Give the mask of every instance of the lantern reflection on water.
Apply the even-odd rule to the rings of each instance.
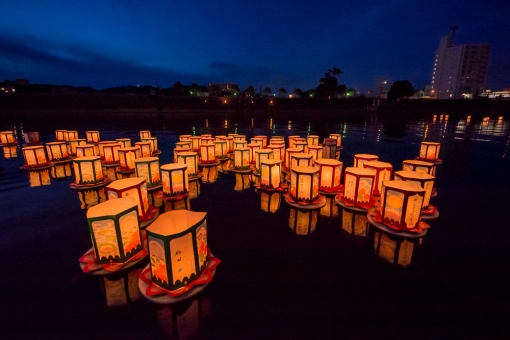
[[[24,132],[23,134],[24,140],[26,144],[39,144],[40,140],[39,136],[39,132]]]
[[[400,265],[405,267],[411,263],[412,256],[414,248],[414,243],[419,244],[420,241],[416,239],[408,239],[388,234],[380,231],[376,231],[374,237],[374,250],[376,255],[392,264]]]
[[[46,186],[51,184],[50,175],[49,173],[50,169],[46,169],[42,170],[32,170],[28,171],[29,175],[29,181],[30,187],[33,187]]]
[[[345,206],[342,210],[342,229],[351,234],[355,236],[366,237],[368,233],[370,223],[369,223],[366,212],[361,212],[351,209],[345,208]]]
[[[15,146],[6,146],[2,147],[3,151],[4,158],[8,159],[17,157],[17,146],[13,145]]]
[[[261,197],[261,210],[268,212],[275,213],[280,207],[281,201],[281,197],[282,193],[278,191],[260,191]]]
[[[312,233],[316,230],[318,217],[318,210],[307,210],[290,207],[290,211],[289,220],[289,225],[290,229],[298,235],[308,235]]]
[[[71,176],[71,165],[70,163],[66,163],[64,164],[56,164],[52,167],[51,172],[51,174],[52,178],[61,179],[65,179]]]

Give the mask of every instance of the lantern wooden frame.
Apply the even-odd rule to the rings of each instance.
[[[305,153],[307,153],[312,155],[313,162],[314,162],[318,159],[324,158],[323,157],[323,146],[317,145],[309,145],[305,147]]]
[[[344,174],[344,194],[342,200],[347,203],[364,209],[370,208],[373,204],[372,200],[373,194],[373,189],[375,185],[376,170],[371,169],[352,167],[346,167]]]
[[[254,137],[250,139],[250,143],[254,143],[259,145],[260,149],[264,149],[264,139],[259,137]]]
[[[336,146],[341,146],[342,136],[342,134],[329,134],[329,138],[332,139],[334,139],[336,143]]]
[[[234,141],[233,144],[234,151],[236,149],[238,149],[248,148],[248,143],[245,141]]]
[[[168,197],[173,197],[189,193],[189,187],[187,169],[187,165],[178,163],[171,163],[163,165],[160,169],[161,173],[163,194]]]
[[[151,137],[151,132],[147,130],[143,130],[139,132],[140,136],[140,140],[144,139],[142,138],[147,138]]]
[[[161,178],[159,162],[159,157],[145,157],[139,158],[134,161],[135,165],[135,169],[136,177],[145,178],[146,180],[147,187],[150,188],[156,187],[161,185]]]
[[[76,146],[76,157],[81,157],[96,156],[96,149],[95,145],[90,144],[86,144],[84,145],[80,145]]]
[[[289,136],[288,137],[288,147],[290,148],[294,148],[294,139],[298,138],[302,138],[298,135],[291,135]]]
[[[387,180],[391,180],[393,169],[392,165],[390,163],[378,161],[367,161],[362,165],[366,168],[375,170],[376,172],[375,182],[373,195],[380,196],[382,188],[382,183]]]
[[[226,140],[220,139],[222,140],[218,140],[214,141],[215,153],[216,158],[218,159],[222,159],[227,158],[228,148],[228,143]]]
[[[306,136],[307,146],[319,145],[319,136],[317,135],[308,135]]]
[[[284,166],[288,169],[290,169],[291,161],[291,155],[299,153],[303,153],[301,152],[303,151],[297,148],[287,148],[285,151],[285,161]]]
[[[149,137],[145,138],[141,138],[141,142],[149,142],[151,145],[151,150],[150,148],[151,156],[155,153],[155,152],[159,150],[158,148],[158,144],[157,137]]]
[[[215,153],[215,145],[213,144],[201,144],[200,147],[200,158],[201,158],[200,162],[203,163],[214,163],[217,161]]]
[[[267,149],[269,149],[273,151],[273,159],[275,159],[282,160],[283,159],[285,155],[284,151],[284,147],[283,145],[269,144],[267,147]]]
[[[201,136],[192,136],[190,138],[192,142],[192,150],[196,152],[199,152],[200,150],[200,146],[202,138]]]
[[[16,142],[16,140],[14,136],[14,132],[12,131],[1,131],[0,134],[0,143],[3,144],[15,144]]]
[[[215,139],[211,137],[202,137],[201,140],[201,145],[203,144],[214,145],[214,143]]]
[[[104,153],[103,146],[106,144],[114,144],[118,142],[111,140],[108,141],[100,141],[96,144],[99,152],[98,156],[99,155],[103,160],[104,158]]]
[[[152,157],[152,145],[150,142],[146,141],[145,141],[134,142],[134,146],[139,148],[141,153],[141,157]]]
[[[67,130],[55,130],[56,140],[57,141],[66,141],[67,135]]]
[[[78,132],[77,130],[67,130],[65,140],[69,142],[69,141],[77,139],[79,139]]]
[[[255,137],[251,139],[254,140],[252,139],[260,140],[261,138],[262,142],[261,148],[266,148],[268,143],[267,144],[268,138],[268,137],[264,135],[255,135],[257,136],[253,136]]]
[[[185,135],[179,135],[179,140],[180,142],[187,141],[192,140],[190,139],[194,136],[187,134]]]
[[[298,203],[302,202],[307,203],[311,203],[315,201],[319,198],[319,169],[315,167],[309,166],[295,166],[290,171],[291,182],[290,180],[290,195],[292,199]]]
[[[151,208],[149,204],[146,180],[146,178],[132,177],[114,181],[106,186],[106,193],[108,200],[121,198],[126,197],[130,197],[134,198],[136,202],[138,207],[138,211],[139,219],[143,220],[148,218],[151,212]]]
[[[325,138],[322,145],[323,147],[323,158],[334,159],[336,159],[336,155],[337,147],[336,140],[329,138]]]
[[[290,167],[291,171],[294,167],[305,166],[309,167],[313,166],[313,155],[307,153],[301,152],[297,153],[292,153],[290,156]]]
[[[99,156],[91,156],[87,157],[74,158],[73,163],[74,171],[76,179],[75,181],[76,185],[95,185],[104,182],[104,177],[102,167],[101,160]]]
[[[402,230],[415,229],[420,220],[420,214],[422,209],[425,191],[419,184],[408,181],[393,180],[383,182],[380,205],[380,210],[382,223],[394,228]]]
[[[261,149],[260,145],[257,143],[250,143],[246,145],[250,150],[250,163],[255,164],[255,153],[256,151]]]
[[[104,144],[103,147],[104,158],[103,162],[106,164],[114,164],[119,163],[119,156],[118,152],[122,147],[120,143],[114,143],[110,144]]]
[[[178,154],[186,152],[190,152],[191,150],[190,151],[189,147],[175,147],[173,151],[173,162],[176,163],[178,162],[178,157],[177,159]]]
[[[246,137],[245,135],[235,135],[234,137],[233,135],[234,141],[235,142],[246,142],[247,144]]]
[[[305,151],[305,147],[308,145],[306,141],[307,140],[298,140],[298,138],[295,138],[293,141],[293,148],[295,148],[301,150],[301,152],[303,152]]]

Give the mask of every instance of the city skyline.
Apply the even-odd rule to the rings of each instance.
[[[491,47],[486,87],[495,90],[510,87],[510,48],[506,42],[510,36],[510,3],[496,0],[489,4],[472,1],[455,1],[444,4],[436,0],[418,5],[402,1],[333,4],[326,2],[282,2],[274,4],[267,1],[247,5],[236,2],[185,4],[171,4],[160,0],[149,4],[136,0],[116,0],[106,2],[66,3],[60,1],[11,3],[0,3],[0,80],[21,78],[28,79],[31,83],[82,86],[90,86],[97,89],[130,85],[171,87],[177,80],[184,84],[237,83],[242,90],[251,85],[257,89],[269,86],[275,91],[282,86],[290,93],[297,88],[304,90],[315,88],[328,68],[337,67],[342,70],[339,81],[362,92],[375,89],[377,79],[385,78],[391,83],[397,80],[409,80],[417,90],[429,84],[436,50],[441,36],[448,34],[450,25],[459,25],[454,44],[485,43]]]

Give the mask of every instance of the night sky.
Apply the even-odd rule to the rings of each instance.
[[[126,85],[146,85],[170,87],[178,80],[186,85],[193,83],[227,82],[238,83],[242,90],[251,84],[257,89],[269,86],[275,91],[282,86],[290,93],[297,88],[304,90],[316,87],[327,69],[338,66],[343,72],[339,81],[363,92],[374,88],[378,78],[385,77],[391,82],[408,78],[416,89],[423,88],[430,80],[434,51],[442,35],[448,34],[451,25],[460,25],[455,37],[456,43],[487,43],[492,46],[486,87],[497,90],[510,86],[510,0],[487,1],[455,0],[401,1],[397,0],[377,1],[306,1],[170,1],[158,0],[18,1],[2,0],[0,4],[0,79],[27,78],[31,83],[88,86],[98,89]]]

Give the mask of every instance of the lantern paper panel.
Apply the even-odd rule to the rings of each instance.
[[[137,147],[139,148],[141,153],[141,157],[151,157],[152,155],[152,147],[150,142],[143,141],[141,142],[135,142],[135,147]]]
[[[76,155],[76,147],[79,145],[85,145],[86,143],[86,139],[82,138],[78,138],[80,139],[75,139],[69,140],[69,153],[72,155]]]
[[[255,151],[255,162],[256,170],[259,174],[260,172],[261,166],[261,162],[266,159],[273,159],[273,151],[270,149],[260,149]]]
[[[413,171],[420,172],[428,174],[432,176],[435,176],[436,167],[435,164],[429,162],[416,160],[404,160],[403,163],[403,169],[401,170],[408,171]]]
[[[179,141],[181,142],[185,141],[189,141],[191,140],[193,136],[191,135],[179,135]]]
[[[383,181],[390,180],[392,175],[393,168],[391,164],[386,162],[374,161],[367,161],[362,165],[366,168],[375,170],[376,172],[375,182],[373,195],[380,196]]]
[[[88,157],[82,157],[73,159],[74,167],[74,171],[76,179],[75,183],[79,185],[87,185],[85,184],[93,185],[101,183],[104,180],[103,175],[101,160],[99,156],[92,156]]]
[[[198,153],[194,152],[182,152],[177,154],[177,163],[187,165],[187,173],[189,177],[193,177],[198,176],[199,171],[198,168]]]
[[[210,137],[206,137],[202,136],[201,140],[201,144],[208,144],[213,145],[215,140],[214,138]]]
[[[215,141],[220,141],[227,137],[226,135],[217,135],[214,137]]]
[[[246,142],[246,136],[244,135],[236,135],[232,137],[234,138],[234,142]]]
[[[422,172],[410,171],[397,171],[394,175],[394,179],[397,180],[408,181],[419,185],[425,190],[425,194],[423,202],[423,209],[427,209],[429,205],[434,185],[435,177]]]
[[[300,140],[294,139],[294,143],[293,147],[297,149],[301,150],[301,152],[304,152],[305,150],[306,145],[307,147],[307,143],[306,141],[302,141]]]
[[[218,141],[214,141],[215,153],[216,158],[225,158],[227,157],[228,145],[227,141],[223,140],[216,140]]]
[[[172,163],[164,165],[160,168],[162,180],[163,188],[163,192],[166,196],[170,196],[170,197],[184,194],[188,192],[189,183],[188,182],[187,165],[185,164]]]
[[[261,135],[256,135],[256,137],[255,135],[253,139],[252,137],[252,142],[254,138],[255,139],[258,141],[260,140],[262,141],[261,148],[266,148],[267,146],[267,140],[268,140],[267,136]]]
[[[278,160],[282,160],[284,157],[284,146],[282,145],[277,145],[271,144],[267,146],[268,149],[273,151],[273,158]]]
[[[86,131],[86,139],[87,143],[96,143],[100,141],[100,135],[99,131]]]
[[[141,155],[141,153],[140,148],[135,146],[136,147],[125,148],[121,148],[118,150],[119,160],[120,166],[122,170],[135,170],[135,159],[143,157]]]
[[[249,143],[247,145],[250,150],[250,163],[255,163],[255,153],[256,151],[261,149],[260,145],[257,143]]]
[[[114,141],[110,140],[111,141],[101,141],[97,143],[99,153],[99,157],[100,155],[101,159],[104,159],[104,150],[103,146],[106,144],[114,144],[118,142]]]
[[[234,169],[239,170],[246,170],[250,169],[250,149],[248,148],[238,148],[233,150],[234,158]]]
[[[367,214],[358,212],[344,208],[342,210],[342,229],[355,236],[365,237],[368,235],[368,231],[370,223],[368,221]]]
[[[312,158],[313,162],[318,159],[324,158],[323,157],[323,146],[315,145],[310,145],[306,147],[305,148],[305,153],[313,155],[312,156]]]
[[[315,135],[308,135],[306,136],[307,146],[319,145],[319,136]]]
[[[191,137],[192,145],[192,150],[194,151],[198,151],[200,150],[200,146],[202,137],[200,136],[193,136]]]
[[[294,139],[298,138],[302,138],[298,135],[291,135],[289,136],[288,137],[288,147],[290,148],[294,148]]]
[[[104,159],[104,163],[109,164],[115,163],[119,163],[119,154],[118,152],[122,147],[120,143],[117,143],[113,144],[105,144],[103,147]]]
[[[233,137],[226,137],[222,138],[222,140],[227,142],[227,153],[232,153],[233,149]]]
[[[46,155],[44,146],[34,146],[30,147],[23,147],[22,150],[24,156],[25,162],[25,166],[30,168],[31,167],[37,167],[44,166],[48,164],[48,161]]]
[[[87,212],[87,218],[93,244],[96,260],[99,264],[118,263],[124,263],[136,254],[143,249],[142,239],[139,222],[137,205],[135,200],[131,197],[127,197],[107,201],[89,208]]]
[[[277,191],[272,191],[268,192],[262,191],[260,192],[261,196],[261,210],[267,212],[275,213],[280,207],[281,201],[281,193]]]
[[[202,134],[201,137],[206,138],[212,138],[212,134]]]
[[[150,149],[151,155],[156,151],[158,150],[158,145],[157,138],[155,137],[148,137],[146,138],[142,138],[141,141],[144,142],[149,142],[150,144]]]
[[[395,228],[404,230],[409,229],[414,229],[419,221],[423,203],[425,191],[421,186],[415,183],[404,181],[393,180],[383,182],[383,186],[380,205],[382,222]]]
[[[299,153],[291,153],[290,156],[290,169],[293,169],[294,167],[305,166],[312,166],[313,164],[313,155],[301,152]]]
[[[67,130],[57,130],[55,131],[56,137],[56,141],[66,141],[67,135]]]
[[[343,163],[334,159],[317,159],[315,163],[315,167],[319,168],[319,189],[326,191],[334,191],[340,189],[341,182],[341,178]]]
[[[183,153],[190,152],[190,151],[189,147],[175,147],[173,151],[173,162],[176,163],[178,162],[178,158],[177,156],[181,153]]]
[[[130,197],[134,198],[137,204],[138,208],[138,214],[140,219],[144,219],[148,214],[149,208],[147,187],[145,178],[132,177],[118,180],[113,182],[106,187],[106,194],[109,200],[121,198],[126,197]]]
[[[296,148],[287,148],[285,151],[285,166],[288,168],[290,168],[291,164],[291,157],[293,154],[302,153],[302,152],[300,149]]]
[[[291,169],[290,196],[297,202],[302,202],[311,203],[317,199],[319,195],[319,189],[318,185],[319,179],[319,169],[313,167],[304,166],[300,167],[295,167]]]
[[[62,141],[58,141],[60,142],[52,142],[46,143],[46,148],[48,156],[49,159],[55,161],[64,160],[69,158],[68,148],[67,147],[66,142]]]
[[[211,163],[216,162],[215,148],[214,144],[201,144],[200,147],[200,152],[201,162],[204,163]]]
[[[122,148],[127,148],[131,147],[131,139],[129,138],[118,138],[117,137],[116,142],[121,144],[122,146]]]
[[[248,143],[245,141],[234,141],[233,144],[234,151],[236,149],[238,149],[248,148]]]
[[[376,230],[374,238],[374,250],[376,255],[392,264],[397,264],[405,267],[411,263],[412,256],[414,248],[414,243],[404,238],[391,237],[388,235]]]
[[[372,203],[373,189],[375,182],[375,170],[362,168],[350,167],[345,168],[344,181],[344,193],[343,200],[355,206],[367,209],[371,207]]]
[[[76,157],[83,157],[96,156],[96,150],[95,145],[87,144],[83,145],[80,145],[76,146]]]
[[[24,132],[23,134],[24,140],[26,144],[37,144],[41,141],[40,140],[39,132]]]
[[[318,210],[303,210],[291,208],[289,218],[289,225],[290,229],[298,235],[308,235],[312,233],[316,230],[318,218]]]
[[[150,138],[151,136],[151,132],[146,130],[142,130],[144,131],[140,131],[140,140],[142,140],[144,138]]]
[[[155,157],[147,157],[143,158],[139,158],[135,160],[135,169],[136,177],[146,178],[147,187],[150,188],[161,184],[161,179],[159,163],[159,158]]]
[[[207,212],[194,212],[186,210],[176,210],[163,213],[147,228],[148,244],[150,259],[151,276],[153,284],[176,293],[199,278],[207,265],[208,246],[207,241]]]
[[[420,153],[419,157],[422,159],[433,160],[437,160],[439,157],[440,143],[434,142],[422,142],[420,148]]]
[[[264,138],[256,137],[252,137],[254,138],[251,138],[250,142],[256,144],[258,144],[260,148],[260,149],[264,149],[265,148],[264,143]]]
[[[368,161],[375,161],[379,160],[379,157],[377,155],[365,154],[355,154],[354,157],[354,167],[361,168],[365,167],[363,165],[363,164]]]
[[[273,159],[266,159],[261,161],[261,170],[260,185],[267,188],[276,189],[281,186],[281,160]]]
[[[65,140],[68,141],[76,139],[79,139],[78,135],[78,131],[74,130],[67,130]]]

